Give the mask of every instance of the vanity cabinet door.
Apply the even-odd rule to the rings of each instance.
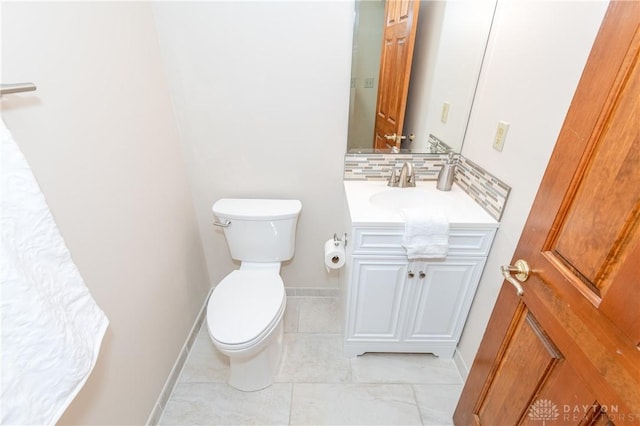
[[[456,344],[459,338],[477,286],[486,258],[480,257],[449,257],[446,261],[438,262],[417,262],[411,266],[416,273],[412,283],[412,291],[407,312],[409,316],[407,322],[404,340],[408,342],[414,341],[449,342]]]
[[[407,289],[405,283],[408,272],[408,260],[396,258],[362,258],[353,256],[352,283],[349,292],[349,304],[346,335],[347,340],[354,341],[360,340],[369,342],[400,341],[402,332],[402,310]]]

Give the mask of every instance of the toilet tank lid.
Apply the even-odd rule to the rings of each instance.
[[[293,218],[299,215],[302,206],[300,200],[268,199],[246,199],[224,198],[215,202],[212,208],[213,212],[216,216],[232,219],[255,220],[268,220]]]

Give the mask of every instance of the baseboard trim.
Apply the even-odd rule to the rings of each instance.
[[[190,351],[197,337],[205,317],[207,302],[211,294],[212,289],[208,294],[199,312],[175,362],[155,405],[148,418],[146,424],[148,426],[153,426],[157,425],[162,415],[164,409],[181,373]]]
[[[453,358],[454,362],[463,381],[464,382],[466,382],[469,373],[469,369],[468,367],[464,361],[458,349],[456,349]]]

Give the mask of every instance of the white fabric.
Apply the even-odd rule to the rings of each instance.
[[[419,259],[442,258],[446,257],[448,252],[448,247],[449,225],[448,218],[444,214],[421,208],[409,208],[401,210],[401,214],[405,221],[405,231],[402,244],[406,249],[408,259]]]
[[[56,423],[83,385],[95,364],[108,321],[102,310],[96,305],[74,263],[30,168],[4,123],[0,119],[1,155],[0,277],[1,365],[0,421],[4,424],[20,424],[39,425]]]

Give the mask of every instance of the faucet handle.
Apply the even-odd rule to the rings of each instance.
[[[392,187],[397,187],[398,185],[398,176],[396,175],[396,171],[395,167],[392,167],[391,170],[391,174],[390,174],[387,186]]]

